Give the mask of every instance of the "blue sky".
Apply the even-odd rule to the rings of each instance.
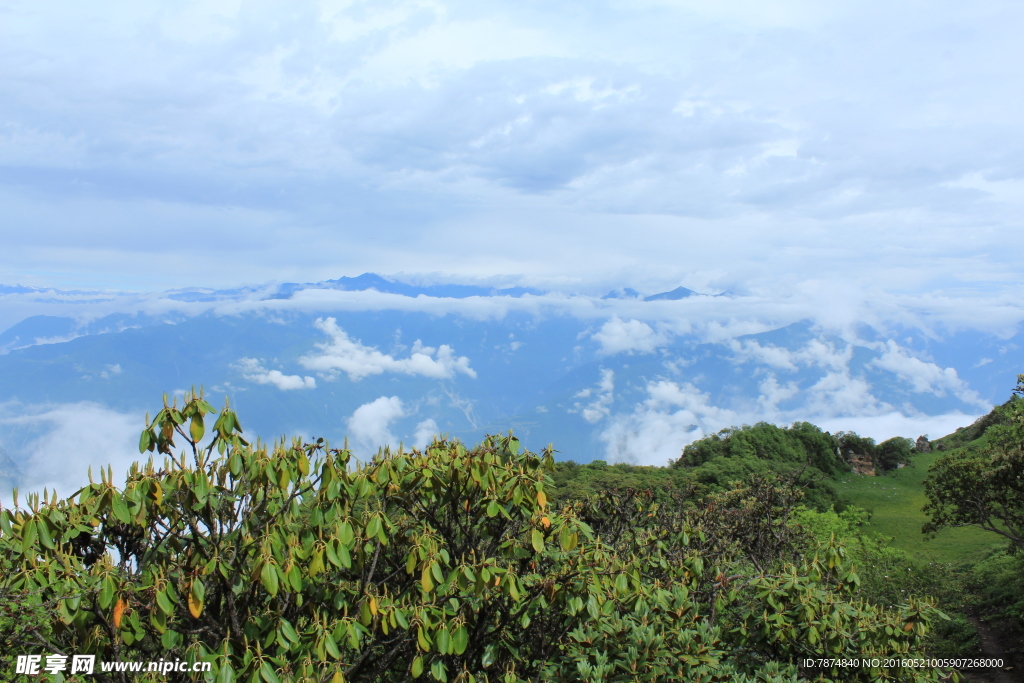
[[[945,302],[952,316],[968,317],[979,300],[1020,301],[1024,203],[1024,46],[1019,38],[1024,6],[1013,2],[403,2],[133,2],[0,2],[0,283],[147,291],[190,285],[221,286],[272,281],[309,281],[373,271],[412,278],[514,282],[595,293],[626,283],[652,292],[676,286],[825,301],[833,292],[857,307],[886,296]]]

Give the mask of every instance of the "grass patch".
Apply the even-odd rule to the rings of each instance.
[[[892,545],[909,553],[919,560],[945,562],[975,561],[984,556],[993,546],[1002,547],[1006,543],[999,535],[971,527],[942,530],[934,539],[926,540],[920,529],[929,519],[921,510],[927,501],[923,484],[929,469],[940,453],[916,455],[912,464],[883,476],[874,477],[849,473],[836,477],[836,487],[840,495],[854,505],[873,511],[870,523],[864,527],[864,531],[894,538]]]

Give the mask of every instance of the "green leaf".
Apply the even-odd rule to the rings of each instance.
[[[544,543],[544,535],[537,529],[533,529],[531,536],[531,540],[532,546],[537,553],[543,553],[545,544]]]
[[[113,600],[116,588],[114,580],[108,575],[102,580],[101,587],[98,597],[98,602],[101,608],[106,609],[109,607]]]
[[[303,584],[302,579],[302,574],[301,570],[297,564],[293,564],[286,574],[288,582],[294,590],[294,591],[298,593],[302,591]]]
[[[344,545],[340,545],[337,550],[338,550],[338,557],[342,564],[346,568],[351,568],[352,564],[351,554],[348,548]]]
[[[202,414],[196,413],[192,418],[190,425],[190,435],[193,441],[197,442],[201,441],[205,432]]]
[[[446,668],[442,660],[436,658],[431,666],[431,675],[437,680],[446,683],[447,677]]]
[[[480,662],[484,668],[486,668],[492,665],[496,659],[497,655],[497,643],[491,643],[486,646]]]
[[[215,683],[232,683],[235,679],[234,672],[230,665],[226,660],[221,665],[216,676]]]
[[[423,673],[424,667],[423,660],[422,656],[417,655],[413,660],[410,673],[413,678],[417,678]]]
[[[117,492],[113,492],[111,500],[111,510],[119,522],[127,524],[131,519],[125,500],[122,494]]]
[[[24,522],[22,529],[22,553],[28,555],[37,537],[36,522],[30,519]]]
[[[281,683],[270,662],[264,661],[259,670],[260,675],[266,683]]]
[[[272,596],[276,596],[279,586],[277,571],[273,564],[268,562],[264,564],[261,570],[261,581],[264,587]]]
[[[338,537],[342,544],[347,546],[351,544],[354,538],[353,530],[351,525],[347,520],[341,524],[338,534]]]
[[[156,596],[157,605],[162,612],[167,615],[171,615],[174,610],[172,603],[167,594],[166,591],[160,590],[162,591],[157,591]]]
[[[39,540],[43,546],[49,549],[55,548],[55,545],[50,534],[48,527],[45,521],[40,521],[35,525],[37,530]]]
[[[165,650],[173,650],[177,645],[179,641],[179,637],[177,632],[171,629],[167,629],[161,636],[161,643]]]
[[[437,633],[435,641],[439,652],[443,655],[449,654],[452,642],[451,637],[447,630],[442,627]]]
[[[292,624],[286,620],[282,619],[280,625],[280,629],[285,638],[292,643],[298,643],[300,639]]]
[[[368,538],[372,538],[376,536],[380,530],[381,524],[379,517],[374,516],[369,519],[366,529],[366,535]]]
[[[465,651],[468,645],[469,639],[468,631],[464,625],[460,625],[456,630],[452,637],[452,651],[457,655],[462,655]]]
[[[158,632],[162,633],[166,632],[167,616],[162,610],[153,610],[150,614],[150,620],[152,624]]]
[[[332,542],[328,542],[326,545],[325,552],[328,560],[334,565],[338,567],[342,566],[341,560],[339,558],[337,553],[334,548],[334,543],[332,538]]]
[[[335,659],[340,659],[341,655],[335,639],[331,633],[327,633],[325,639],[325,645],[328,653]]]

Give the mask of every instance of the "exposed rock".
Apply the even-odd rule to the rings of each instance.
[[[931,442],[928,440],[927,435],[922,435],[917,438],[915,445],[915,451],[918,453],[928,453],[932,452]]]
[[[869,456],[863,454],[859,454],[852,451],[847,451],[846,455],[846,459],[855,473],[868,476],[877,476],[876,465]]]

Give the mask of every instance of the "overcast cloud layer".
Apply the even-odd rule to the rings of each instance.
[[[1024,246],[1024,89],[1021,3],[900,2],[557,2],[181,2],[33,3],[15,0],[0,7],[0,283],[151,290],[174,286],[315,280],[366,271],[512,280],[582,289],[629,284],[655,291],[672,286],[778,295],[811,289],[869,300],[873,293],[1019,294]]]

